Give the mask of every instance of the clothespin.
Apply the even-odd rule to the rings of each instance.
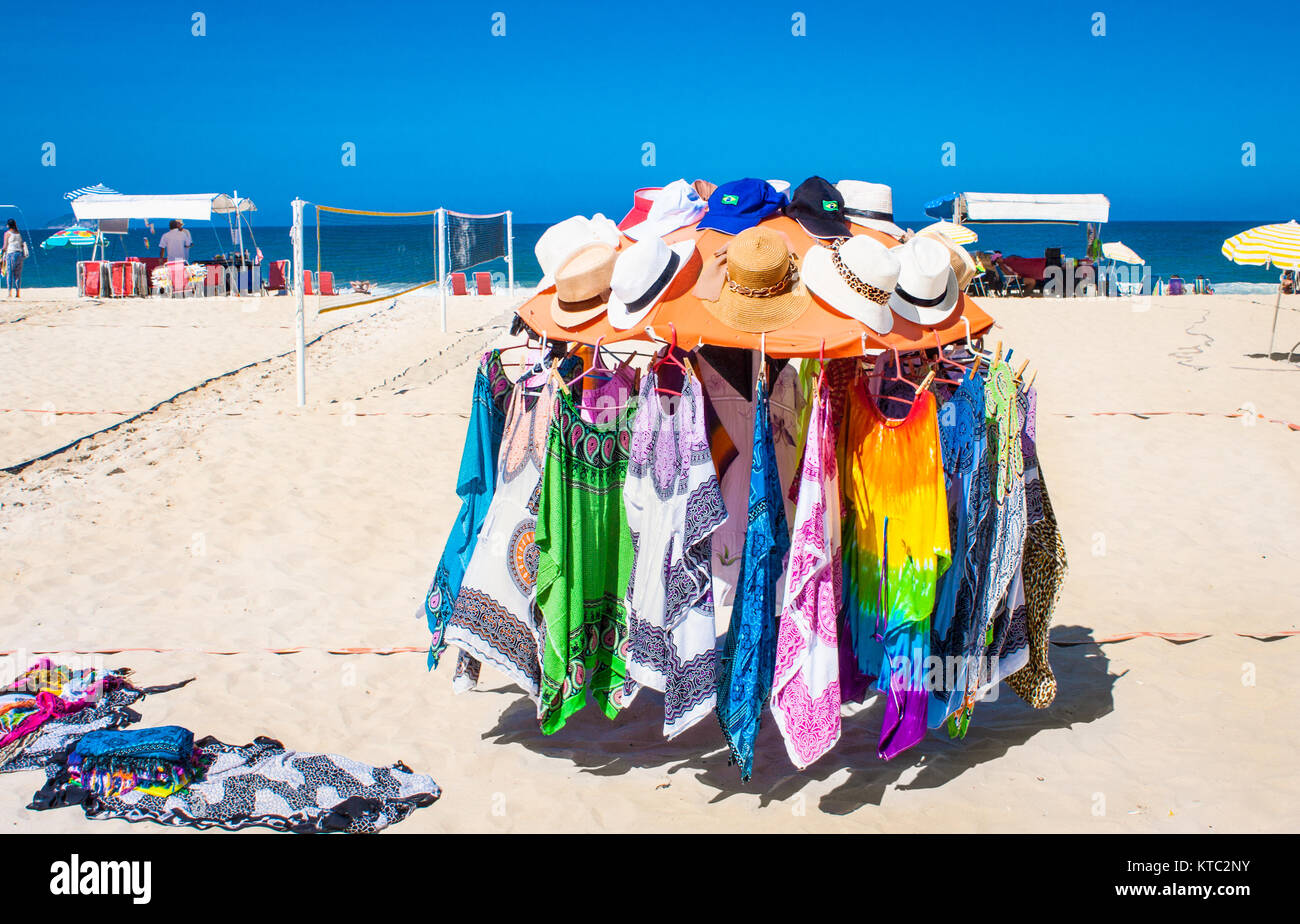
[[[1026,391],[1033,386],[1035,380],[1037,375],[1038,370],[1036,368],[1025,385]]]
[[[935,377],[935,373],[932,368],[927,374],[920,384],[916,386],[916,394],[919,396],[929,385]]]
[[[1002,353],[1003,345],[1002,341],[998,341],[996,347],[996,351],[994,361],[995,363],[1001,361],[1002,357]]]
[[[1029,360],[1025,360],[1016,372],[1015,377],[1017,381],[1021,380],[1025,371],[1029,365]]]

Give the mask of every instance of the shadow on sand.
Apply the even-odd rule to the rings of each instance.
[[[766,709],[757,742],[754,777],[742,784],[738,769],[728,764],[727,750],[715,719],[705,719],[670,742],[662,737],[662,704],[658,694],[644,690],[616,722],[610,722],[591,704],[570,719],[565,729],[546,737],[539,730],[533,704],[513,684],[484,692],[517,695],[483,738],[499,744],[518,744],[538,754],[571,761],[580,771],[603,776],[621,775],[633,769],[661,770],[670,776],[685,771],[716,792],[713,803],[740,794],[759,794],[762,806],[793,798],[811,782],[822,781],[847,768],[848,778],[820,798],[819,809],[828,814],[847,814],[867,805],[878,805],[891,783],[903,790],[942,787],[976,765],[997,758],[1044,730],[1066,728],[1098,719],[1113,711],[1113,686],[1119,675],[1111,674],[1102,648],[1091,642],[1089,629],[1063,625],[1052,630],[1052,639],[1073,644],[1052,647],[1052,665],[1058,681],[1058,695],[1051,708],[1034,711],[1002,684],[998,700],[980,703],[966,739],[951,741],[943,730],[932,730],[923,743],[886,763],[875,756],[881,709],[878,699],[843,721],[841,737],[834,749],[802,773],[795,770],[787,755],[783,741]]]

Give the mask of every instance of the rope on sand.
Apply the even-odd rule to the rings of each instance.
[[[1300,425],[1284,419],[1272,418],[1259,413],[1251,414],[1241,408],[1231,413],[1196,411],[1107,411],[1085,412],[1080,414],[1061,412],[1052,412],[1051,416],[1070,418],[1085,416],[1130,416],[1142,419],[1157,416],[1170,416],[1219,417],[1233,419],[1251,416],[1266,422],[1283,425],[1294,431],[1300,431]]]
[[[384,656],[399,654],[427,654],[428,646],[363,647],[349,647],[292,646],[288,647],[251,649],[247,650],[137,647],[31,650],[0,650],[0,656],[10,656],[21,653],[36,655],[70,654],[77,655],[114,655],[139,652],[156,653],[193,653],[217,656],[231,656],[264,653],[276,655],[292,655],[305,652],[314,652],[337,656],[351,656],[369,654]],[[1062,647],[1113,644],[1140,638],[1155,638],[1178,644],[1184,644],[1212,637],[1217,633],[1166,632],[1137,631],[1096,638],[1087,638],[1075,640],[1051,640],[1051,644]],[[1256,633],[1244,632],[1228,633],[1233,637],[1248,638],[1264,642],[1269,642],[1300,635],[1300,630],[1283,630],[1274,632]]]

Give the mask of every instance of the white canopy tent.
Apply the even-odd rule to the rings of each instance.
[[[1074,224],[1084,222],[1107,223],[1109,215],[1109,199],[1103,194],[1026,194],[965,192],[955,194],[952,204],[952,222],[957,223],[1063,223]]]
[[[136,195],[87,193],[72,200],[74,214],[78,220],[174,218],[184,220],[210,220],[212,215],[254,211],[256,207],[251,199],[218,193],[163,195]]]

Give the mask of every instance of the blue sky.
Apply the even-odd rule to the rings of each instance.
[[[1269,0],[1236,5],[1202,2],[971,3],[743,2],[534,2],[487,0],[444,9],[428,2],[156,2],[10,4],[4,14],[5,71],[21,83],[7,98],[0,156],[0,202],[17,202],[33,225],[66,212],[64,191],[99,182],[137,194],[237,190],[259,202],[259,224],[285,224],[293,195],[324,204],[392,211],[447,207],[476,213],[514,208],[517,221],[551,221],[579,212],[623,213],[635,187],[685,177],[859,178],[892,184],[899,216],[920,217],[924,201],[952,190],[1107,193],[1114,219],[1283,219],[1300,216],[1300,92],[1293,68],[1300,45],[1291,4]],[[790,34],[795,11],[806,15],[807,36]],[[206,15],[206,36],[191,35],[194,11]],[[344,142],[356,144],[356,167],[341,164]],[[1105,13],[1105,37],[1092,36],[1094,11]],[[941,164],[944,142],[955,144],[956,167]],[[490,34],[495,12],[505,13],[505,37]],[[1245,142],[1255,144],[1256,167],[1241,165]],[[642,166],[644,142],[655,144],[656,165]],[[55,144],[55,166],[40,163],[45,142]]]

